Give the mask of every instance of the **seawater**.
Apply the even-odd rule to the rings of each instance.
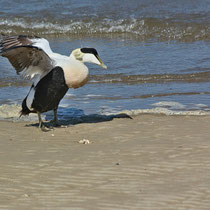
[[[80,47],[92,47],[96,48],[100,56],[108,67],[107,71],[98,66],[87,64],[90,71],[90,78],[88,84],[78,89],[70,89],[60,104],[59,113],[60,118],[67,119],[73,116],[79,116],[93,114],[109,114],[122,112],[133,113],[198,114],[208,114],[210,105],[210,49],[209,45],[210,35],[210,2],[205,0],[200,2],[189,0],[179,4],[174,1],[98,1],[35,1],[14,1],[12,6],[6,1],[0,0],[0,32],[7,34],[34,34],[49,39],[52,50],[62,54],[69,55],[73,49]],[[19,77],[7,59],[0,57],[0,115],[1,119],[10,118],[17,118],[17,110],[30,88],[31,82]],[[7,109],[9,114],[4,114]],[[51,116],[51,112],[45,116]]]

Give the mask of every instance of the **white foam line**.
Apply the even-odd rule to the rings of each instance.
[[[187,116],[205,116],[210,115],[210,111],[198,110],[188,110],[190,111],[184,110],[171,110],[167,108],[159,107],[155,107],[157,108],[147,109],[141,109],[127,110],[123,110],[119,112],[112,110],[107,110],[106,112],[100,113],[104,115],[122,114],[126,114],[131,116],[135,116],[143,114],[162,114],[166,115]],[[37,115],[35,114],[31,114],[28,116],[23,116],[20,118],[19,118],[21,107],[21,106],[16,104],[10,105],[4,104],[0,106],[0,119],[4,120],[5,119],[11,119],[15,121],[32,121],[37,120]],[[42,118],[45,119],[46,117],[45,113],[44,115],[43,113]],[[66,105],[65,104],[60,107],[66,107]]]
[[[173,115],[182,115],[193,116],[197,116],[210,115],[210,112],[205,111],[201,110],[189,111],[182,111],[170,110],[166,108],[154,108],[152,109],[144,109],[128,110],[124,110],[117,113],[118,114],[126,114],[130,115],[135,116],[142,114],[156,114]]]

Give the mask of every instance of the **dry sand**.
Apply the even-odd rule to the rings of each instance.
[[[189,209],[210,209],[210,116],[183,116],[141,115],[130,119],[114,119],[109,121],[82,123],[71,125],[66,128],[56,128],[52,131],[44,133],[34,126],[26,127],[24,122],[0,122],[0,210],[7,209],[34,210],[45,209],[53,210],[106,209]],[[84,139],[90,140],[91,144],[81,144],[77,142]]]

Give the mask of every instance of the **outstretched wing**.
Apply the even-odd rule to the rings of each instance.
[[[54,61],[49,57],[48,53],[52,52],[49,46],[49,44],[47,40],[40,38],[36,37],[22,36],[14,36],[10,37],[4,36],[3,37],[0,43],[0,55],[7,58],[16,70],[18,74],[22,73],[24,77],[28,77],[33,80],[37,74],[38,75],[39,75],[40,80],[42,78],[50,71],[54,68]],[[45,46],[47,52],[43,51]]]
[[[2,35],[2,38],[0,46],[2,49],[3,50],[7,50],[12,47],[26,45],[32,45],[33,43],[32,39],[39,39],[39,37],[35,36],[26,36],[22,35],[16,36],[8,36]]]
[[[2,35],[0,45],[0,51],[8,50],[9,49],[13,47],[22,46],[32,46],[40,48],[47,54],[49,55],[53,53],[50,47],[48,40],[45,39],[37,36],[20,35],[18,36],[8,36]]]

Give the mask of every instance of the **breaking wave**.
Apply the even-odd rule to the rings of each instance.
[[[128,19],[117,19],[117,20],[105,18],[96,18],[72,20],[60,20],[56,21],[46,18],[42,20],[30,18],[8,18],[2,17],[0,20],[0,32],[8,34],[29,34],[61,36],[73,36],[78,35],[82,36],[93,35],[124,35],[131,36],[137,39],[148,40],[152,39],[156,39],[161,41],[172,40],[186,41],[205,40],[210,40],[210,27],[209,23],[203,22],[204,23],[192,22],[187,22],[170,19],[147,18],[141,19],[130,18]]]

